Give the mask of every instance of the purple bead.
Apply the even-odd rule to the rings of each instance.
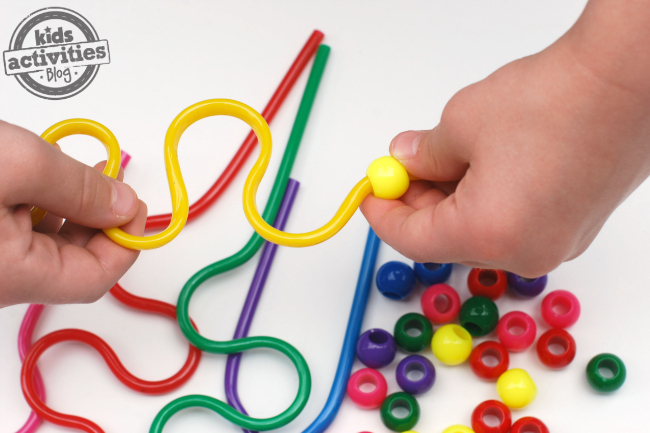
[[[397,383],[404,392],[415,395],[424,393],[431,389],[435,381],[436,374],[434,365],[426,357],[419,355],[410,355],[403,359],[398,365],[396,371],[396,375]],[[416,374],[418,379],[412,380],[412,379]],[[408,377],[410,373],[411,378]]]
[[[546,286],[548,279],[547,275],[542,276],[534,279],[527,279],[509,272],[507,274],[509,286],[514,293],[520,297],[525,298],[533,298],[542,293]]]
[[[392,335],[383,329],[375,328],[365,332],[360,336],[356,346],[356,353],[357,357],[365,366],[376,369],[389,365],[394,360],[397,349],[396,343]]]

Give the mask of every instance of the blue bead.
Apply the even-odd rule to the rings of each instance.
[[[517,296],[528,299],[533,298],[542,293],[546,286],[548,279],[547,275],[542,276],[534,279],[526,279],[515,274],[508,272],[507,274],[509,287]]]
[[[415,275],[413,269],[405,263],[397,261],[390,261],[381,266],[376,275],[376,283],[379,291],[385,296],[390,299],[401,300],[407,297],[413,290],[415,286]]]
[[[396,371],[396,379],[398,384],[403,391],[413,395],[421,394],[426,392],[431,389],[435,381],[436,374],[434,365],[426,357],[419,355],[410,355],[403,359],[398,365]],[[420,372],[422,376],[414,380],[408,377],[411,372]]]
[[[395,358],[397,350],[397,345],[392,335],[383,329],[375,328],[365,332],[360,336],[356,346],[356,354],[358,359],[367,367],[377,369],[389,365]]]
[[[414,265],[415,274],[418,280],[424,285],[429,286],[445,282],[450,277],[452,269],[452,263],[445,264],[431,263],[415,263]]]

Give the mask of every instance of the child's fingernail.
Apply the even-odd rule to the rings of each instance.
[[[404,160],[412,158],[416,153],[422,136],[424,135],[425,131],[408,131],[402,133],[395,137],[391,143],[389,150],[392,156],[398,160]]]
[[[121,182],[113,182],[114,191],[113,198],[113,211],[115,215],[122,217],[127,216],[131,214],[135,206],[137,198],[135,192],[127,185]]]

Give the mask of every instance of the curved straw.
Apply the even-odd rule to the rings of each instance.
[[[326,404],[317,418],[302,433],[323,433],[334,419],[345,395],[347,382],[350,376],[355,354],[355,345],[360,333],[362,323],[370,291],[378,250],[381,242],[370,228],[367,240],[353,302],[340,357],[334,380]],[[277,245],[267,242],[264,248],[233,338],[241,338],[247,336],[260,297],[270,268]],[[228,402],[239,411],[245,414],[246,412],[239,398],[237,390],[237,378],[242,354],[229,355],[226,370],[225,386]],[[275,226],[282,230],[285,222],[281,208]],[[255,433],[248,430],[244,429],[244,433]],[[290,184],[286,193],[289,194]]]
[[[45,305],[37,304],[31,304],[28,308],[20,327],[18,339],[18,349],[21,362],[23,362],[28,352],[32,345],[32,337],[36,325]],[[41,423],[41,419],[32,410],[26,422],[16,433],[33,433]],[[35,391],[41,400],[45,401],[46,395],[42,377],[37,368],[34,372]]]
[[[217,200],[230,184],[252,152],[258,139],[252,130],[218,179],[202,197],[189,207],[188,222],[201,215]],[[315,54],[318,47],[324,36],[322,32],[315,30],[305,44],[278,86],[262,113],[263,117],[270,123],[292,89],[310,60]],[[28,309],[22,322],[18,343],[21,362],[31,346],[33,332],[44,306],[33,304]],[[145,229],[165,227],[171,222],[171,214],[148,215]],[[31,411],[27,421],[16,433],[34,433],[41,421],[35,413]],[[41,376],[37,368],[35,382],[39,397],[45,402],[45,391]],[[128,153],[121,151],[121,165],[125,169],[131,157]],[[45,211],[41,211],[40,215],[36,210],[32,210],[33,220],[37,222],[45,216]]]
[[[201,357],[201,351],[190,345],[189,352],[186,362],[176,374],[160,381],[145,381],[134,376],[126,370],[115,353],[106,342],[99,337],[89,332],[76,329],[64,329],[48,334],[36,342],[26,355],[21,372],[21,383],[26,400],[35,413],[43,419],[59,425],[86,430],[83,418],[68,415],[57,412],[49,408],[40,397],[37,391],[35,378],[36,364],[42,353],[53,345],[67,341],[78,341],[89,345],[97,350],[102,356],[117,378],[130,388],[142,393],[151,394],[157,394],[169,392],[183,385],[195,372]],[[117,283],[111,290],[111,294],[120,302],[139,310],[163,315],[173,319],[176,315],[176,308],[172,305],[160,301],[136,296],[127,292]]]
[[[246,262],[257,252],[264,242],[263,238],[254,233],[250,240],[240,251],[229,257],[205,267],[190,278],[181,291],[178,303],[178,323],[187,339],[202,350],[214,353],[230,354],[256,347],[270,347],[264,344],[263,337],[251,337],[239,340],[223,342],[210,340],[202,336],[189,325],[189,304],[194,293],[207,279],[226,272]],[[166,423],[175,413],[190,407],[201,407],[208,408],[225,417],[230,421],[249,429],[266,430],[284,426],[298,415],[307,402],[310,386],[310,378],[306,364],[301,364],[304,368],[298,370],[300,384],[296,400],[290,408],[276,417],[264,420],[254,419],[240,414],[231,407],[209,396],[193,395],[178,398],[163,408],[156,417],[150,429],[150,433],[161,433]],[[275,182],[264,212],[264,219],[273,220],[278,210],[283,192],[287,183],[296,155],[316,94],[329,54],[329,47],[321,45],[317,53],[309,78]],[[273,339],[276,343],[275,348],[286,354],[283,349],[296,350],[286,343]]]
[[[23,318],[19,332],[18,339],[18,347],[20,360],[23,362],[26,355],[32,345],[32,341],[35,327],[45,306],[40,304],[30,304]],[[32,433],[37,429],[41,422],[41,420],[34,411],[30,411],[30,415],[24,425],[16,433]],[[46,398],[45,390],[43,380],[38,368],[36,368],[34,381],[38,397],[44,402]],[[132,156],[127,153],[121,150],[120,154],[122,168],[126,168]],[[128,305],[128,299],[124,298],[124,303]]]
[[[246,138],[226,168],[216,181],[204,195],[193,204],[189,206],[188,222],[204,213],[221,195],[230,184],[257,145],[257,138],[252,130]],[[324,36],[322,32],[315,30],[305,44],[264,109],[262,115],[268,123],[270,123],[307,65],[316,52]],[[147,218],[145,229],[163,228],[168,226],[171,220],[171,214],[154,215]]]
[[[233,340],[247,337],[260,298],[266,282],[267,277],[274,260],[278,245],[265,241],[263,250],[238,322],[234,335]],[[227,359],[225,378],[225,390],[228,403],[241,413],[247,415],[246,411],[238,396],[237,387],[238,372],[242,354],[229,355]],[[274,224],[278,229],[283,230],[288,219],[299,185],[297,181],[290,179],[281,205]],[[243,432],[249,432],[245,428]]]

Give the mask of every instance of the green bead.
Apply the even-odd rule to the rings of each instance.
[[[416,313],[408,313],[399,318],[395,325],[394,332],[394,336],[397,346],[406,351],[412,353],[417,353],[427,348],[431,343],[433,336],[433,328],[431,322],[423,315]],[[419,335],[410,335],[408,331],[414,334],[419,330]]]
[[[626,379],[626,369],[624,363],[620,358],[612,354],[604,353],[596,356],[588,363],[586,370],[587,378],[591,386],[597,391],[604,393],[609,393],[618,390],[624,383]],[[609,378],[603,377],[598,369],[606,369],[611,371],[613,377]]]
[[[398,392],[390,395],[385,399],[380,409],[380,415],[383,422],[387,428],[396,432],[403,432],[411,430],[415,426],[419,419],[420,413],[419,405],[416,399],[410,394],[403,392]],[[392,414],[394,409],[403,408],[409,410],[407,415],[399,418]]]
[[[482,296],[474,296],[465,301],[462,306],[459,313],[459,319],[460,325],[464,327],[472,336],[479,337],[487,335],[495,329],[499,320],[499,312],[495,303],[489,298]]]

